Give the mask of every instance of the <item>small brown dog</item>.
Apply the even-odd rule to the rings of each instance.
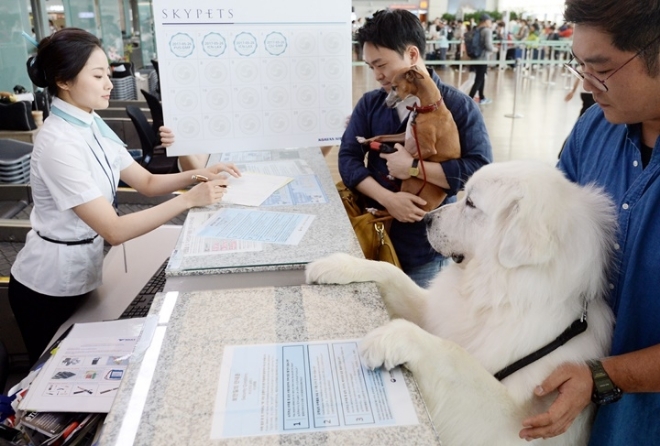
[[[368,139],[357,137],[358,142],[365,144],[372,142],[382,142],[401,143],[414,158],[419,160],[419,175],[402,181],[401,190],[420,196],[428,203],[423,210],[431,211],[440,205],[447,195],[443,189],[427,181],[424,161],[439,162],[459,158],[461,153],[458,129],[451,113],[443,102],[440,92],[435,83],[427,72],[419,70],[416,65],[402,70],[395,75],[391,83],[391,90],[386,100],[386,106],[393,108],[404,99],[413,96],[418,99],[417,104],[412,106],[407,128],[405,133],[393,135],[380,135]]]

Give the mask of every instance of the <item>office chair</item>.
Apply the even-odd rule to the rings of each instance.
[[[157,136],[159,134],[158,129],[164,124],[163,111],[162,106],[160,101],[157,97],[141,88],[140,90],[146,101],[150,111],[153,123],[152,126]]]
[[[138,134],[140,140],[143,153],[140,164],[151,173],[158,174],[173,173],[178,171],[177,164],[177,157],[168,157],[165,152],[165,148],[160,144],[157,136],[141,109],[135,105],[126,106],[126,112],[133,123]]]

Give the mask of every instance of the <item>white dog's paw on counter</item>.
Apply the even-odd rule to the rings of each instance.
[[[307,283],[329,284],[346,284],[356,282],[361,282],[371,280],[363,277],[365,276],[363,263],[371,261],[360,259],[344,253],[336,253],[310,263],[306,267],[306,279]]]
[[[405,364],[413,360],[413,356],[417,351],[409,346],[417,343],[417,331],[421,329],[416,325],[403,319],[395,319],[384,325],[375,329],[366,335],[360,343],[360,352],[363,364],[372,370],[382,366],[389,370],[399,365]]]

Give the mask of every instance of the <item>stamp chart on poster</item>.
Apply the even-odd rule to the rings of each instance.
[[[275,9],[259,2],[221,9],[206,0],[192,0],[190,9],[173,6],[174,0],[155,0],[154,6],[165,123],[174,130],[178,142],[167,152],[173,155],[328,145],[338,143],[344,130],[345,121],[351,110],[350,4],[343,0],[314,9],[300,0],[283,0]]]

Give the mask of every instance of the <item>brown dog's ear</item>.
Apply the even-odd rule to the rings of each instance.
[[[417,80],[422,79],[424,78],[423,74],[419,72],[416,66],[413,66],[406,72],[405,77],[406,81],[412,83],[416,81]]]

